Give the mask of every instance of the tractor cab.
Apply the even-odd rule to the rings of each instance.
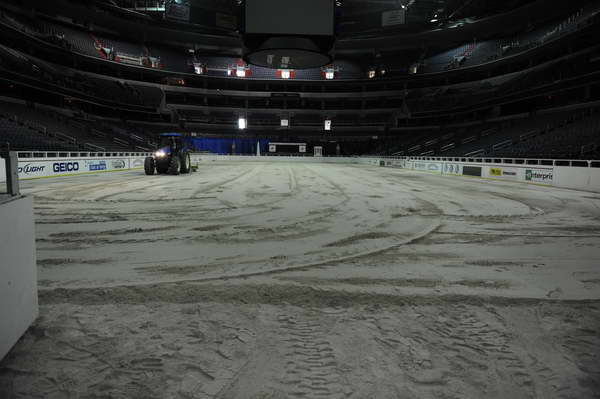
[[[183,142],[181,134],[173,133],[165,133],[160,135],[160,139],[159,150],[164,150],[168,149],[170,153],[171,152],[176,153],[180,151],[183,147]]]

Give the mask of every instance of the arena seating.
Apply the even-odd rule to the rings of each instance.
[[[491,151],[489,155],[497,157],[528,157],[557,159],[562,158],[579,159],[590,155],[600,144],[600,110],[595,109],[577,113],[544,130],[541,130],[536,134],[525,137],[512,145],[501,149]]]
[[[374,154],[385,155],[396,155],[419,156],[425,155],[446,156],[476,156],[522,158],[526,157],[583,159],[595,156],[600,148],[600,109],[587,109],[585,110],[546,112],[531,116],[522,115],[517,118],[477,123],[470,126],[442,128],[438,127],[414,129],[406,128],[394,132],[394,136],[380,141]]]
[[[133,132],[131,128],[118,130],[113,126],[94,119],[90,119],[84,114],[63,114],[53,111],[50,107],[38,106],[32,108],[19,101],[14,102],[10,99],[0,100],[0,115],[2,127],[0,131],[0,143],[10,142],[12,148],[23,150],[33,149],[38,150],[62,150],[113,151],[134,150],[138,147],[146,148],[150,146],[148,137],[140,137],[138,132]]]

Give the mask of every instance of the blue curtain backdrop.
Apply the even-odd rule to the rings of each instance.
[[[195,151],[209,151],[216,154],[230,154],[232,149],[232,144],[235,143],[235,154],[256,155],[257,143],[260,143],[260,148],[261,154],[268,152],[268,141],[267,139],[219,138],[192,138],[192,145]]]

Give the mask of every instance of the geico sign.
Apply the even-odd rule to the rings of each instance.
[[[65,172],[78,171],[79,169],[79,163],[77,162],[63,162],[61,163],[54,163],[53,165],[53,169],[55,173],[61,172]]]
[[[27,175],[30,174],[34,173],[43,172],[45,168],[45,166],[37,166],[29,164],[26,164],[26,165],[18,167],[18,173],[22,173]]]

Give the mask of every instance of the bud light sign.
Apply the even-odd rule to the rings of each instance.
[[[53,169],[54,173],[59,173],[70,172],[79,171],[79,163],[77,162],[58,162],[53,164]]]
[[[19,175],[35,175],[44,172],[45,167],[44,165],[28,164],[30,163],[21,166],[18,166],[18,171]]]

